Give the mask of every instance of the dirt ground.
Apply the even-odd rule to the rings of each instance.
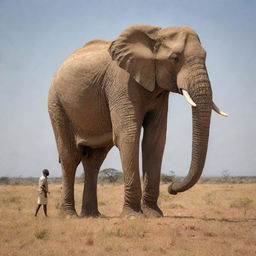
[[[37,186],[24,186],[4,185],[0,186],[0,256],[46,255],[51,256],[82,255],[87,256],[122,255],[137,255],[208,256],[239,256],[243,255],[250,256],[256,256],[256,184],[198,184],[187,192],[172,196],[167,193],[167,185],[161,185],[161,191],[159,203],[166,217],[150,219],[130,219],[118,218],[122,208],[123,194],[123,185],[99,185],[98,190],[99,210],[107,217],[95,219],[62,218],[58,217],[59,202],[61,185],[50,184],[49,209],[49,218],[45,218],[41,209],[37,218],[34,217],[37,195]],[[76,192],[76,208],[79,213],[81,208],[82,184],[75,185]]]

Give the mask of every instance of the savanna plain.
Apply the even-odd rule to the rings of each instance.
[[[64,218],[58,216],[59,202],[61,190],[61,184],[49,184],[50,190],[48,212],[50,217],[45,218],[41,208],[38,217],[34,217],[37,197],[37,185],[0,185],[0,256],[7,256],[39,255],[48,256],[82,255],[86,256],[119,255],[156,255],[189,256],[239,256],[243,255],[256,256],[256,184],[227,184],[198,184],[188,191],[174,196],[169,195],[167,191],[168,185],[162,183],[159,204],[163,211],[165,216],[161,218],[124,219],[119,217],[121,211],[123,199],[123,185],[117,184],[99,184],[98,191],[99,211],[106,216],[102,218]],[[76,208],[80,212],[83,184],[75,184]]]

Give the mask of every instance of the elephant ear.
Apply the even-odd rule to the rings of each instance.
[[[155,75],[156,77],[155,62],[154,49],[156,42],[156,32],[161,29],[159,27],[142,25],[137,25],[128,28],[121,33],[116,40],[113,41],[109,48],[109,52],[113,60],[115,60],[120,67],[125,70],[141,85],[146,89],[150,91],[153,91],[155,87]]]

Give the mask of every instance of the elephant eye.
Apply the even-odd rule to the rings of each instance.
[[[177,64],[179,61],[179,57],[177,53],[172,53],[169,58],[172,63]]]

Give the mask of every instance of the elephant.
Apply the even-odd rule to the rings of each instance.
[[[168,192],[173,195],[187,190],[193,186],[199,179],[203,170],[207,152],[211,113],[212,109],[221,115],[228,116],[216,106],[212,99],[212,90],[205,64],[206,52],[203,48],[196,32],[188,26],[161,28],[157,26],[145,25],[134,25],[124,30],[114,41],[96,40],[89,41],[81,48],[75,51],[63,62],[53,77],[48,96],[48,110],[56,141],[62,172],[62,187],[60,212],[64,215],[77,215],[74,198],[74,181],[77,167],[81,161],[84,169],[84,185],[80,217],[100,216],[97,200],[97,178],[99,170],[106,156],[112,147],[116,146],[119,150],[124,177],[124,201],[121,216],[126,217],[160,217],[164,214],[158,205],[161,167],[163,154],[166,140],[168,101],[170,92],[183,95],[192,108],[192,155],[190,168],[186,177],[181,181],[172,183],[168,188]],[[141,186],[141,181],[139,171],[139,149],[142,145],[143,190]],[[144,132],[141,143],[140,138],[142,127]]]

